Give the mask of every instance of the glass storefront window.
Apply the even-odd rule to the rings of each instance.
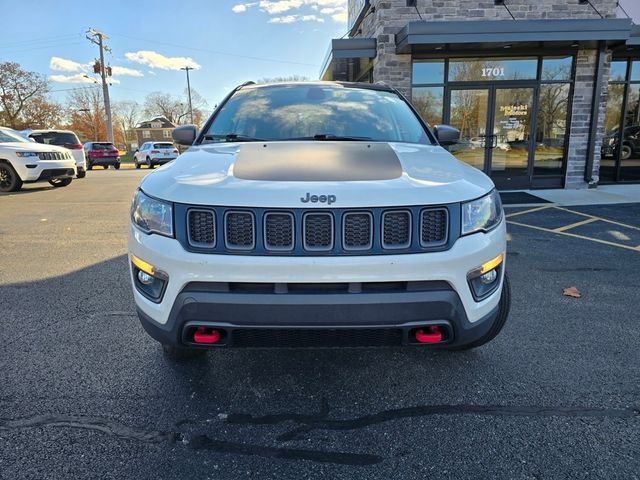
[[[542,64],[542,81],[566,81],[570,80],[573,60],[573,56],[565,56],[563,57],[544,57]]]
[[[567,115],[570,87],[568,83],[555,83],[551,84],[542,84],[540,88],[537,121],[537,128],[535,138],[534,175],[558,175],[562,173],[562,166],[565,155],[565,139],[567,127]]]
[[[622,114],[625,84],[609,84],[604,123],[604,136],[602,141],[600,167],[600,179],[606,181],[615,181],[616,169],[617,145],[619,137],[619,131]],[[626,61],[625,66],[626,71]]]
[[[612,61],[610,69],[609,81],[626,81],[627,61],[625,60],[621,61]]]
[[[620,180],[636,181],[640,180],[640,84],[630,84],[628,88],[626,112],[622,140],[622,144],[620,148]],[[640,67],[640,62],[637,63]]]
[[[449,65],[449,81],[486,81],[517,80],[536,79],[537,75],[537,66],[538,62],[537,58],[463,58],[461,59],[451,59]]]
[[[419,84],[442,84],[444,81],[444,60],[416,60],[413,62],[412,75],[412,82],[414,85]]]
[[[479,169],[484,170],[487,142],[487,129],[489,90],[485,89],[469,89],[451,90],[451,103],[450,124],[460,130],[460,140],[449,148],[449,151],[459,159]]]
[[[630,80],[633,81],[640,81],[640,61],[634,61],[632,62],[631,63],[631,75]]]
[[[412,90],[412,102],[414,106],[418,111],[422,118],[431,126],[443,123],[442,122],[443,104],[443,87],[414,87]]]

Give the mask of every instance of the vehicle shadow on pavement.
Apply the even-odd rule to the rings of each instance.
[[[44,191],[53,190],[55,187],[48,185],[43,185],[41,184],[37,186],[27,185],[23,186],[21,190],[14,192],[0,192],[0,198],[7,196],[20,195],[26,195],[31,193],[35,193]]]
[[[606,352],[589,355],[592,373],[587,382],[583,359],[587,333],[573,346],[549,338],[540,344],[533,335],[538,326],[545,331],[569,299],[541,302],[532,328],[531,306],[515,297],[510,321],[495,342],[474,351],[456,353],[411,349],[287,350],[216,350],[199,360],[175,363],[165,358],[158,344],[144,332],[135,314],[125,254],[63,275],[32,282],[0,285],[2,353],[0,357],[0,432],[8,446],[6,474],[15,479],[37,467],[23,461],[31,452],[43,451],[54,438],[65,465],[48,464],[52,477],[67,471],[81,472],[86,462],[72,454],[78,442],[96,458],[108,458],[117,447],[120,465],[135,464],[166,479],[187,469],[193,476],[210,474],[210,461],[224,468],[245,460],[253,471],[279,472],[281,478],[300,475],[300,465],[321,465],[326,479],[342,475],[366,478],[420,478],[429,468],[421,459],[438,462],[441,475],[453,463],[481,476],[497,468],[477,448],[478,442],[488,443],[506,459],[514,451],[534,464],[540,449],[553,456],[568,435],[579,438],[596,425],[613,424],[617,433],[601,446],[608,452],[619,448],[632,458],[634,448],[625,442],[639,416],[630,399],[638,397],[637,389],[610,376]],[[521,256],[516,254],[511,261],[513,289],[522,292],[529,279]],[[113,463],[95,461],[91,471],[96,477],[119,470]],[[602,461],[605,452],[591,446],[586,468]],[[622,391],[622,401],[609,403],[603,393],[614,387]],[[565,327],[576,339],[581,327],[565,315]],[[516,472],[501,470],[505,477],[532,472],[523,463]],[[626,362],[628,353],[622,346],[615,362]],[[529,286],[528,294],[540,299],[538,284]],[[456,448],[462,457],[451,460],[451,450]],[[549,429],[564,432],[551,440]],[[62,434],[74,440],[59,441]]]

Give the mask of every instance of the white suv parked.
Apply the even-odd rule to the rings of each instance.
[[[250,347],[314,347],[405,346],[465,349],[479,346],[493,339],[506,323],[510,301],[505,271],[506,229],[500,199],[491,180],[479,170],[457,160],[441,146],[457,141],[460,132],[446,125],[429,130],[412,106],[395,90],[382,85],[316,82],[262,85],[244,84],[231,92],[198,134],[193,126],[179,127],[172,133],[177,144],[194,145],[171,164],[145,177],[133,200],[129,233],[130,270],[137,311],[144,328],[173,356],[190,355],[217,348]]]
[[[77,177],[83,179],[86,175],[86,160],[83,145],[73,131],[67,130],[62,130],[49,129],[45,130],[33,130],[27,135],[38,143],[49,145],[53,145],[66,148],[72,155],[76,163]]]
[[[178,149],[170,142],[146,142],[133,154],[135,166],[138,170],[143,165],[147,165],[148,168],[153,168],[157,165],[163,165],[176,159],[179,154]]]
[[[0,192],[10,192],[19,190],[24,183],[32,183],[42,181],[47,181],[55,187],[61,187],[69,185],[76,174],[76,163],[68,149],[51,145],[43,145],[29,140],[10,129],[0,127]]]

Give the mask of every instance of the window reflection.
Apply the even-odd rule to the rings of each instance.
[[[536,141],[534,163],[534,175],[544,175],[561,174],[565,150],[565,138],[567,126],[567,114],[570,86],[565,83],[557,84],[544,84],[540,86],[539,106],[537,120]]]
[[[640,84],[632,84],[628,86],[627,100],[627,104],[622,141],[620,149],[620,178],[623,180],[640,180]]]
[[[622,115],[625,84],[609,84],[604,123],[604,135],[601,148],[600,175],[601,180],[608,181],[615,181],[616,171],[617,144],[618,144],[620,124]]]
[[[347,87],[310,85],[256,87],[239,90],[223,107],[206,133],[223,140],[227,134],[234,134],[266,140],[283,140],[327,134],[340,136],[363,137],[378,141],[394,141],[418,143],[429,143],[424,129],[407,104],[396,94],[389,92]]]
[[[443,101],[443,87],[415,87],[412,91],[412,103],[418,111],[423,119],[431,126],[442,123]]]

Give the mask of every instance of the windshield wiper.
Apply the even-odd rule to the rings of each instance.
[[[233,133],[228,133],[230,134],[216,135],[210,134],[204,135],[203,139],[206,141],[210,141],[217,142],[215,141],[236,142],[245,142],[260,141],[264,141],[264,139],[249,136],[241,134]]]
[[[312,136],[293,138],[285,139],[288,140],[305,140],[328,141],[370,141],[373,139],[371,137],[359,136],[344,136],[332,134],[316,134]]]

